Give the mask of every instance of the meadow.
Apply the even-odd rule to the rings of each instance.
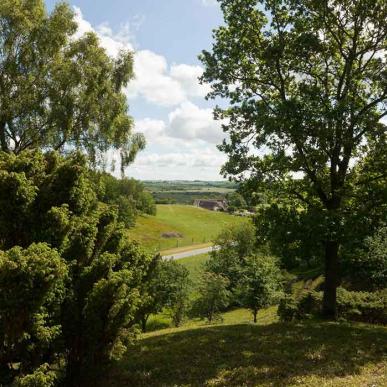
[[[318,387],[329,386],[347,387],[370,386],[387,386],[387,327],[355,323],[326,322],[318,320],[295,323],[280,323],[277,314],[277,307],[273,306],[258,312],[257,324],[253,324],[251,312],[243,308],[227,311],[221,315],[221,319],[211,325],[200,319],[187,320],[180,328],[171,328],[171,322],[166,314],[161,314],[150,319],[148,332],[141,335],[140,339],[131,347],[122,359],[114,364],[106,385],[111,387],[126,386],[292,386]],[[208,254],[177,260],[190,271],[190,278],[194,287],[198,282]],[[314,273],[301,273],[295,291],[299,291],[314,277]]]
[[[144,247],[153,252],[185,246],[201,244],[210,244],[223,228],[249,221],[245,218],[239,217],[221,212],[215,212],[206,210],[192,206],[184,205],[157,205],[157,212],[156,216],[143,215],[138,217],[136,223],[135,227],[129,230],[129,238],[140,242]],[[176,233],[181,234],[181,237],[162,238],[163,233]]]

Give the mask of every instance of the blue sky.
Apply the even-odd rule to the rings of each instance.
[[[220,179],[219,170],[226,157],[216,149],[216,144],[220,143],[223,137],[219,122],[215,122],[212,117],[213,103],[205,101],[204,97],[209,88],[199,84],[197,78],[203,70],[197,57],[201,50],[210,48],[212,42],[211,31],[222,23],[221,11],[215,0],[70,0],[69,4],[74,8],[79,27],[78,36],[90,30],[96,32],[109,55],[114,57],[121,48],[135,50],[135,66],[136,78],[125,91],[127,96],[131,114],[136,121],[136,130],[144,133],[147,139],[147,148],[126,171],[126,175],[140,179],[192,179],[215,180]],[[55,6],[56,0],[45,0],[49,10]]]

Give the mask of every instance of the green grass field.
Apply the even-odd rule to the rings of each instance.
[[[220,212],[214,212],[191,206],[183,205],[157,205],[157,216],[141,216],[137,218],[136,226],[129,231],[129,237],[139,241],[143,246],[152,251],[164,250],[181,246],[186,246],[210,242],[218,235],[221,230],[228,226],[248,221],[246,218],[239,217]],[[176,232],[182,234],[183,238],[162,238],[161,235],[169,232]]]
[[[387,362],[386,358],[387,328],[378,326],[316,322],[308,322],[296,324],[262,321],[255,325],[248,323],[225,323],[221,325],[186,327],[159,331],[144,335],[113,368],[106,386],[277,386],[299,386],[312,387],[335,386],[340,387],[387,386]]]
[[[279,323],[276,306],[259,311],[257,324],[252,324],[252,313],[246,309],[235,309],[222,314],[222,319],[211,325],[200,319],[187,320],[181,328],[173,328],[168,314],[160,314],[151,318],[148,324],[148,333],[142,334],[140,338],[129,350],[121,360],[115,363],[107,381],[103,385],[112,387],[125,386],[253,386],[355,387],[366,386],[387,387],[387,327],[362,324],[336,323],[312,320],[301,323]],[[190,271],[190,278],[194,285],[198,282],[204,264],[208,258],[208,254],[177,260]],[[315,278],[316,272],[302,273],[299,277]],[[304,286],[306,278],[296,283],[296,292]]]

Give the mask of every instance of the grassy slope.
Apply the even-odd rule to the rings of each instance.
[[[177,247],[177,238],[165,239],[161,238],[161,234],[165,232],[178,232],[182,234],[184,238],[178,238],[179,246],[184,246],[208,242],[218,235],[221,230],[230,225],[248,221],[246,219],[219,212],[214,212],[191,206],[181,205],[157,205],[157,216],[142,216],[137,219],[137,224],[130,232],[130,238],[138,240],[146,247],[154,251],[159,249],[164,250]]]
[[[166,316],[160,315],[149,323],[149,328],[165,328],[144,334],[141,338],[128,352],[123,359],[115,364],[106,386],[257,386],[303,386],[312,387],[335,386],[341,387],[376,386],[387,386],[387,328],[362,324],[343,324],[314,321],[296,324],[279,323],[275,306],[258,312],[258,325],[251,324],[252,314],[246,309],[232,310],[222,315],[223,320],[213,325],[209,325],[197,319],[188,321],[181,328],[170,328],[170,319]],[[199,256],[182,259],[178,261],[189,269],[193,283],[197,283],[204,263],[208,258],[207,253]]]
[[[347,386],[387,386],[387,364],[386,357],[387,329],[383,327],[316,322],[310,322],[302,324],[277,323],[267,324],[242,324],[205,326],[187,329],[187,327],[156,332],[146,335],[133,346],[122,360],[116,363],[110,378],[110,386],[289,386]]]

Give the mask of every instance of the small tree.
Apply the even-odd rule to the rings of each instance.
[[[158,260],[154,271],[148,282],[144,286],[144,301],[142,306],[139,311],[139,314],[142,326],[142,329],[145,333],[147,321],[150,315],[160,313],[164,308],[168,308],[169,312],[176,327],[182,323],[187,309],[190,282],[189,279],[189,271],[182,265],[172,260]]]
[[[272,256],[260,256],[256,255],[247,258],[243,270],[242,279],[238,289],[242,305],[250,309],[253,313],[254,323],[257,323],[257,314],[260,309],[270,306],[278,297],[281,286],[281,274],[276,261]]]
[[[226,195],[228,206],[229,211],[234,212],[232,211],[244,209],[248,206],[244,198],[241,194],[237,192],[233,192]]]
[[[189,272],[187,268],[175,261],[168,261],[169,270],[169,274],[171,279],[170,284],[170,288],[169,299],[167,305],[169,308],[173,323],[176,327],[180,326],[183,321],[187,311],[189,296],[190,283],[189,276]]]
[[[219,274],[204,271],[199,289],[199,297],[194,304],[194,313],[205,318],[211,323],[214,319],[219,317],[220,312],[226,308],[229,304],[230,296],[230,291],[228,290],[229,282],[227,278]]]
[[[240,225],[230,227],[222,231],[213,242],[219,249],[211,251],[210,258],[206,264],[206,270],[223,276],[228,279],[228,290],[236,289],[235,288],[239,281],[241,268],[246,257],[254,253],[255,247],[255,230],[253,226],[249,221]]]

